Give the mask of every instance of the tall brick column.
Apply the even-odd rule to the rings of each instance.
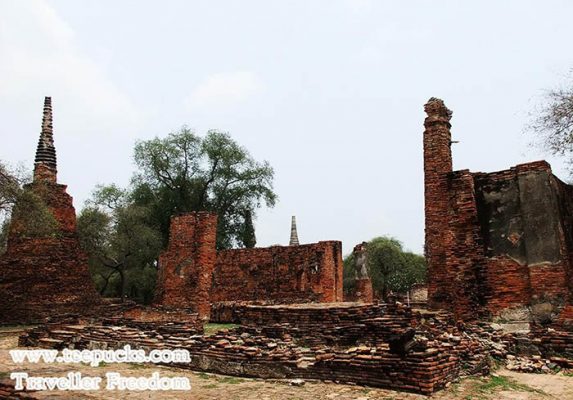
[[[162,253],[159,260],[159,271],[156,294],[155,303],[164,307],[181,308],[187,308],[199,314],[201,319],[208,319],[210,314],[210,291],[213,271],[216,259],[216,237],[217,215],[209,212],[193,212],[171,218],[169,245],[167,250]]]
[[[452,113],[445,105],[442,100],[431,97],[424,107],[427,116],[424,123],[425,129],[423,137],[424,151],[425,206],[425,251],[428,267],[428,298],[430,307],[443,308],[451,300],[447,292],[440,290],[447,287],[450,277],[447,270],[446,257],[446,247],[448,222],[448,205],[449,197],[447,176],[452,170],[451,142],[450,121]]]

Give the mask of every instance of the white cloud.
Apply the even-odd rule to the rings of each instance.
[[[96,128],[101,134],[116,129],[128,129],[139,122],[140,115],[130,98],[117,87],[103,68],[81,51],[74,31],[45,0],[28,0],[23,2],[9,1],[0,3],[0,102],[6,107],[11,108],[26,104],[36,105],[41,104],[44,95],[50,95],[54,98],[55,112],[65,109],[68,116],[58,124],[62,131],[86,132]]]
[[[191,110],[198,108],[217,108],[234,106],[245,102],[263,91],[263,85],[259,78],[252,72],[244,71],[237,71],[237,72],[213,74],[209,76],[196,87],[185,101],[187,108]]]

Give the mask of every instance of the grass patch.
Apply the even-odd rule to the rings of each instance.
[[[223,377],[221,378],[217,378],[217,381],[221,383],[228,384],[239,384],[245,381],[242,379],[234,377]]]
[[[202,388],[207,389],[213,389],[218,387],[218,385],[213,383],[211,384],[209,384],[202,386]]]
[[[198,378],[206,380],[210,379],[210,377],[207,373],[203,372],[201,372],[197,374]]]
[[[566,372],[568,373],[563,373],[563,376],[568,377],[573,377],[573,372]]]
[[[10,377],[10,372],[0,371],[0,379],[6,379]]]
[[[204,333],[206,336],[213,335],[220,331],[220,330],[227,329],[233,329],[238,327],[240,325],[234,324],[226,324],[212,323],[208,323],[204,325]]]
[[[546,396],[546,393],[540,390],[531,387],[524,384],[517,383],[512,380],[502,376],[491,376],[488,380],[484,382],[480,382],[475,386],[474,390],[481,394],[487,394],[492,393],[499,390],[508,390],[521,391],[541,394]],[[465,397],[469,400],[475,397],[470,396]]]

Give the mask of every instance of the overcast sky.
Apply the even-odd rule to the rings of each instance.
[[[573,65],[573,1],[402,1],[334,0],[268,1],[90,1],[0,0],[0,159],[15,164],[22,162],[31,169],[40,127],[43,96],[52,96],[60,183],[66,183],[78,211],[97,183],[126,185],[133,172],[132,151],[135,140],[166,135],[186,124],[202,135],[209,129],[228,131],[234,139],[247,148],[257,160],[268,160],[275,170],[275,188],[280,200],[273,210],[261,209],[255,222],[258,245],[288,244],[291,215],[296,215],[301,243],[341,239],[346,253],[357,243],[385,233],[400,239],[411,251],[422,252],[424,235],[422,134],[425,102],[433,96],[442,98],[453,113],[454,157],[454,168],[485,172],[503,169],[516,164],[546,157],[558,176],[567,178],[562,164],[527,145],[531,138],[522,133],[530,112],[545,90],[566,82]]]

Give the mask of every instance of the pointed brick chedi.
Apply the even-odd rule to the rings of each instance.
[[[52,112],[51,97],[45,97],[42,124],[42,128],[36,151],[34,173],[34,181],[43,181],[55,183],[57,182],[57,165],[56,152],[53,137],[53,131]]]
[[[290,235],[289,246],[297,246],[300,244],[299,242],[297,230],[296,221],[296,217],[292,215],[291,224],[291,230]]]
[[[67,185],[57,184],[57,170],[56,155],[53,138],[51,98],[45,97],[41,132],[35,159],[34,176],[33,182],[25,186],[25,190],[30,190],[41,199],[55,220],[55,228],[51,233],[31,234],[27,228],[28,219],[20,217],[27,212],[23,205],[16,204],[10,225],[6,253],[0,257],[0,323],[32,323],[65,314],[85,314],[97,310],[100,300],[88,270],[87,256],[80,248],[76,230],[76,216],[72,198],[66,191]]]

